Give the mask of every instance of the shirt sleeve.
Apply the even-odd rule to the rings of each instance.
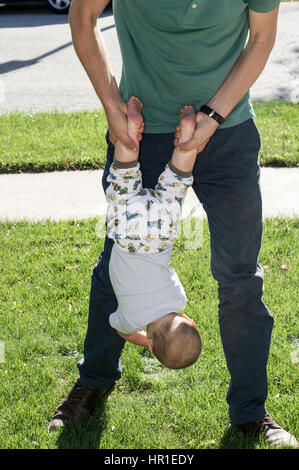
[[[248,5],[249,9],[250,9],[257,12],[268,12],[273,10],[280,4],[280,0],[249,0],[247,1]]]
[[[193,178],[192,173],[184,174],[180,172],[169,162],[166,166],[165,171],[159,176],[158,183],[155,187],[155,192],[158,199],[167,207],[178,203],[180,207],[182,206],[186,196],[188,188],[193,184]]]
[[[109,184],[106,190],[106,199],[108,204],[120,200],[125,201],[129,200],[132,196],[136,195],[142,188],[142,177],[140,169],[140,165],[138,161],[133,167],[125,167],[125,168],[117,166],[115,163],[112,163],[107,180]]]
[[[118,309],[118,310],[110,315],[109,320],[111,326],[115,329],[121,333],[125,334],[129,334],[136,333],[137,331],[141,331],[147,326],[145,325],[138,327],[135,326],[130,324],[130,323],[125,317]]]

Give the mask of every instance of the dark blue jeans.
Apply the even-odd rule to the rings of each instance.
[[[219,291],[219,320],[222,342],[231,380],[227,396],[231,421],[237,425],[265,416],[265,402],[267,395],[267,375],[266,368],[273,324],[273,318],[263,300],[263,271],[258,263],[258,257],[262,233],[262,208],[259,181],[258,153],[260,146],[259,134],[252,119],[243,123],[231,128],[217,130],[210,140],[203,152],[199,154],[194,170],[194,190],[207,214],[210,232],[212,276],[218,281]],[[110,326],[108,319],[110,314],[117,309],[117,302],[110,282],[108,268],[113,241],[106,238],[104,248],[92,273],[88,326],[84,349],[84,358],[78,364],[80,378],[85,385],[98,389],[106,388],[121,377],[120,356],[125,342]],[[140,149],[140,161],[144,187],[153,188],[160,174],[171,157],[173,150],[173,134],[145,134]],[[106,180],[110,164],[113,160],[114,148],[108,139],[107,163],[104,170],[103,183],[104,191],[107,186]]]

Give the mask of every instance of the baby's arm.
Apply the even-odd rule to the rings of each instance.
[[[149,345],[146,333],[145,331],[140,331],[135,333],[129,334],[124,334],[118,331],[118,334],[124,339],[134,344],[146,347],[149,347]]]

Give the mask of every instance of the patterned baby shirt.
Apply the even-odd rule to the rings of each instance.
[[[188,189],[193,184],[193,177],[191,173],[183,173],[178,170],[169,162],[160,176],[154,190],[142,187],[142,176],[139,161],[135,162],[134,166],[123,168],[120,162],[114,161],[111,166],[107,181],[109,185],[106,191],[106,198],[108,205],[106,218],[107,236],[113,239],[121,249],[131,252],[148,253],[158,253],[172,246],[175,238],[184,200]]]

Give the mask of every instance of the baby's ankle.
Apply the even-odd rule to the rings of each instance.
[[[181,111],[181,113],[179,117],[179,131],[180,133],[179,144],[185,143],[191,140],[194,134],[196,125],[195,112],[192,106],[185,106]]]
[[[197,151],[195,150],[183,153],[178,151],[179,150],[175,149],[172,156],[171,161],[172,165],[176,168],[185,173],[192,172],[194,167],[195,162],[197,157]]]
[[[138,160],[139,150],[139,144],[137,141],[136,149],[138,150],[134,151],[133,151],[129,149],[122,144],[120,140],[118,140],[115,145],[115,161],[127,163],[132,162]]]

